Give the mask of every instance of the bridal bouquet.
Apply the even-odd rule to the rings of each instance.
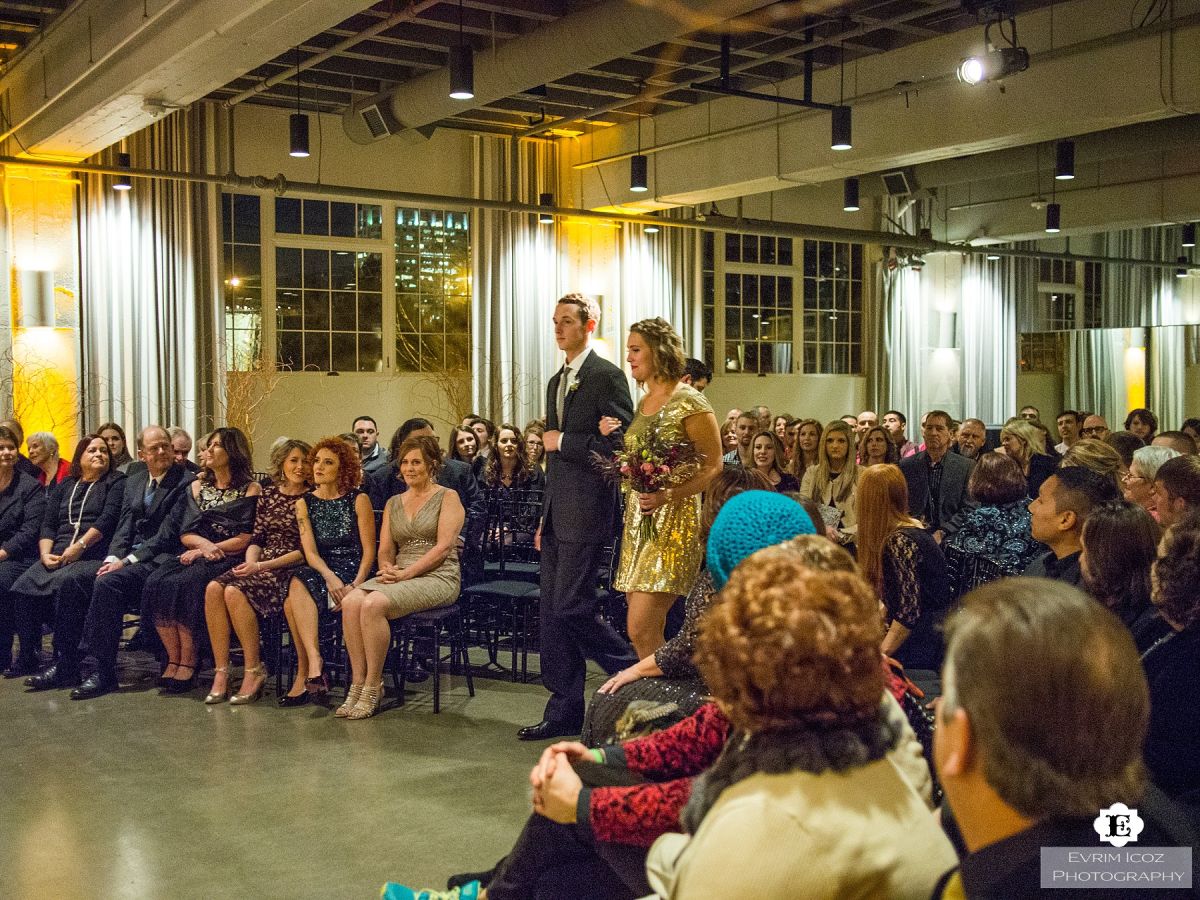
[[[627,446],[611,455],[593,454],[593,465],[607,480],[618,484],[630,494],[654,493],[689,480],[698,469],[700,457],[692,441],[668,438],[657,422],[653,422],[627,442]],[[652,513],[642,512],[639,526],[642,541],[658,537]]]

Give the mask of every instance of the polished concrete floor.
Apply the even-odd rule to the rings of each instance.
[[[272,693],[250,707],[204,706],[207,683],[188,696],[159,696],[147,666],[122,669],[123,691],[89,702],[72,702],[64,690],[29,694],[19,680],[0,681],[0,890],[3,898],[198,898],[372,898],[386,879],[441,888],[449,873],[488,867],[507,851],[529,809],[527,774],[542,746],[517,742],[515,729],[540,719],[545,694],[540,686],[477,678],[475,698],[469,698],[462,678],[443,683],[442,713],[433,715],[429,682],[408,686],[406,704],[357,723],[333,718],[331,708],[277,709]]]

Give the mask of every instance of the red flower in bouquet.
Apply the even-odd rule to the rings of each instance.
[[[609,456],[593,453],[593,463],[598,471],[610,481],[618,484],[628,493],[654,493],[687,481],[694,473],[700,462],[699,455],[692,441],[673,439],[665,435],[655,422],[640,432],[621,450]],[[641,513],[640,529],[643,539],[656,537],[657,532],[652,513]]]

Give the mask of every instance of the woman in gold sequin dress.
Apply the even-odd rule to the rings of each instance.
[[[620,563],[613,587],[626,594],[628,606],[627,630],[640,658],[652,654],[664,641],[666,614],[678,596],[688,594],[697,576],[704,550],[699,538],[701,493],[722,467],[720,436],[715,415],[702,394],[681,381],[685,361],[681,338],[665,320],[656,317],[632,325],[627,344],[627,358],[633,377],[646,391],[632,423],[625,432],[625,447],[633,448],[645,430],[656,424],[667,441],[692,442],[699,458],[680,473],[680,481],[665,490],[647,494],[627,494]],[[643,514],[653,516],[654,534],[646,537],[640,525]],[[616,418],[601,419],[601,432],[606,435],[621,425]]]

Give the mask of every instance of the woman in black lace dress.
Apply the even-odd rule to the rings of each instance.
[[[205,467],[190,488],[186,501],[179,503],[164,527],[178,529],[185,552],[159,566],[148,578],[142,592],[143,620],[154,624],[165,649],[167,663],[159,682],[166,693],[185,693],[193,688],[198,660],[197,636],[205,634],[204,602],[208,583],[241,562],[251,539],[257,501],[262,492],[259,482],[253,481],[248,440],[238,428],[218,428],[210,436],[203,456]]]
[[[294,568],[303,562],[296,512],[296,499],[307,490],[309,443],[293,439],[284,441],[271,453],[271,478],[257,504],[253,536],[244,561],[209,583],[205,599],[205,614],[216,668],[212,688],[204,703],[212,705],[229,699],[234,706],[258,700],[267,679],[266,670],[261,661],[259,619],[280,614]],[[245,654],[243,680],[238,693],[230,699],[228,689],[231,625]]]
[[[283,608],[297,657],[297,669],[292,689],[278,701],[282,707],[302,706],[313,696],[327,695],[329,685],[319,647],[319,624],[322,611],[338,610],[344,596],[367,579],[374,565],[376,534],[374,515],[369,497],[357,488],[360,476],[359,455],[337,438],[326,438],[316,444],[309,455],[314,489],[295,502],[296,514],[306,564],[292,574]]]

